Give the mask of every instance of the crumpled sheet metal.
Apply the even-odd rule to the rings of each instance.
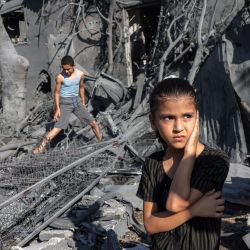
[[[115,103],[117,103],[123,100],[126,94],[127,90],[119,80],[115,79],[110,76],[106,74],[102,73],[95,83],[96,89],[95,95],[97,95],[105,97],[109,96]]]

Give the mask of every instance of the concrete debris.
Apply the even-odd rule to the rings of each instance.
[[[96,187],[95,187],[89,192],[90,196],[90,197],[94,197],[92,196],[96,197],[95,200],[97,200],[97,196],[99,198],[105,194],[102,190]],[[87,194],[85,197],[84,195],[83,202],[87,199]]]
[[[27,247],[21,247],[15,246],[10,249],[13,250],[70,250],[69,246],[68,248],[67,240],[62,238],[51,238],[49,241],[40,243],[39,244],[35,244]]]
[[[65,230],[74,229],[75,226],[73,222],[68,218],[58,218],[54,220],[49,226],[52,228],[56,229],[60,229]]]
[[[249,187],[249,158],[247,154],[250,147],[249,116],[249,89],[247,68],[249,64],[249,38],[243,35],[249,33],[249,6],[242,0],[208,1],[207,11],[217,10],[213,15],[206,15],[201,32],[205,36],[202,40],[203,52],[198,64],[191,67],[192,59],[199,44],[194,38],[198,29],[196,17],[187,24],[183,23],[188,15],[182,5],[189,9],[192,3],[193,16],[199,17],[200,1],[177,1],[135,0],[99,1],[97,6],[94,1],[38,0],[0,0],[0,30],[0,50],[5,59],[0,62],[0,90],[6,91],[0,95],[0,250],[62,250],[73,249],[90,250],[94,249],[107,250],[150,250],[150,242],[142,222],[141,213],[144,204],[136,195],[141,172],[145,157],[163,148],[151,127],[148,117],[149,111],[149,95],[155,83],[168,75],[175,75],[188,79],[195,87],[200,98],[201,128],[201,137],[207,144],[220,147],[228,153],[231,159],[230,170],[223,191],[223,197],[230,202],[250,206]],[[86,107],[97,121],[101,129],[105,141],[98,143],[89,124],[82,128],[80,122],[71,115],[68,127],[49,143],[45,154],[34,156],[30,153],[33,144],[38,142],[54,125],[54,107],[53,94],[56,76],[61,70],[60,60],[67,53],[74,58],[77,68],[84,72]],[[11,83],[17,83],[1,66],[9,58],[21,58],[23,62],[19,67],[22,78],[22,91],[13,91]],[[181,38],[175,47],[171,47],[176,41],[166,42],[172,34],[167,25],[172,20],[177,22],[172,24],[177,27],[174,36]],[[128,247],[121,239],[132,232],[137,236],[136,241],[130,240]],[[250,234],[241,237],[250,249]],[[19,114],[17,108],[22,108],[21,117],[10,114]],[[174,18],[171,13],[179,14],[184,18]],[[7,63],[7,69],[12,72],[12,66]],[[16,104],[19,97],[21,105]],[[8,45],[8,50],[2,44]],[[6,51],[12,51],[10,56]]]
[[[68,239],[69,238],[73,238],[74,233],[72,231],[68,230],[44,230],[40,232],[39,236],[39,240],[43,242],[44,241],[48,241],[52,238],[64,238]]]
[[[143,204],[142,200],[137,197],[136,194],[138,188],[138,184],[136,185],[106,185],[103,189],[104,192],[116,192],[121,193],[121,194],[123,197],[123,199],[131,203],[135,209],[136,208],[142,211]]]
[[[102,120],[104,122],[108,129],[112,137],[114,137],[118,136],[119,132],[118,128],[114,122],[112,118],[110,113],[108,112],[100,112],[100,116],[103,117]]]
[[[125,207],[121,204],[112,198],[115,198],[121,200],[122,198],[119,194],[115,193],[109,193],[104,195],[100,198],[96,200],[95,201],[96,197],[93,197],[89,196],[83,197],[83,199],[81,203],[83,206],[83,210],[80,206],[78,209],[74,210],[74,216],[77,224],[81,223],[80,222],[90,218],[93,220],[93,219],[104,220],[109,220],[117,218],[120,218],[126,211]]]
[[[97,214],[96,212],[96,218],[103,220],[107,220],[116,219],[122,217],[126,211],[126,208],[121,204],[115,200],[113,199],[109,199],[111,200],[105,201],[105,205],[100,209],[99,209]]]
[[[119,239],[129,231],[128,226],[128,220],[127,216],[125,216],[119,219],[115,220],[115,223],[114,222],[114,220],[111,220],[110,222],[106,224],[106,229],[109,230],[107,229],[112,229],[115,233],[118,239]],[[110,226],[107,226],[108,225]]]

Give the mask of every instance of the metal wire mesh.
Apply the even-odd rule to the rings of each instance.
[[[102,147],[97,144],[86,148],[74,149],[70,148],[65,150],[49,151],[44,154],[38,155],[37,156],[29,155],[24,156],[22,159],[12,159],[0,162],[0,194],[8,195],[2,189],[8,191],[13,190],[9,194],[17,193],[46,177],[62,168],[91,153]]]
[[[3,249],[7,249],[19,242],[32,232],[39,224],[41,224],[73,198],[93,182],[105,168],[111,165],[115,158],[115,154],[108,150],[102,150],[102,146],[97,144],[87,148],[73,149],[68,149],[64,151],[55,151],[37,156],[28,156],[19,161],[7,161],[0,163],[0,194],[6,199],[0,205],[0,242],[3,241]]]

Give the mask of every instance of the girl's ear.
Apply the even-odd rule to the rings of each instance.
[[[154,130],[156,130],[156,127],[154,123],[154,118],[152,114],[151,115],[150,113],[149,118],[151,124],[151,128]]]

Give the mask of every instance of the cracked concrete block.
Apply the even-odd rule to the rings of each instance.
[[[53,228],[60,229],[70,229],[75,227],[74,223],[69,219],[67,218],[58,218],[52,222],[49,226]]]
[[[31,246],[25,247],[24,248],[16,246],[12,247],[11,250],[70,250],[69,246],[68,248],[67,240],[62,238],[53,238],[49,240],[50,241],[39,243],[40,244],[35,244]]]
[[[129,202],[133,205],[133,207],[137,208],[141,210],[143,209],[143,204],[142,200],[137,197],[136,194],[138,188],[138,184],[134,185],[106,185],[103,189],[102,191],[105,192],[116,192],[122,194],[122,195],[124,199],[125,200]]]
[[[73,249],[77,249],[77,244],[72,238],[68,238],[70,239],[67,239],[67,243],[69,247]]]
[[[52,238],[73,238],[73,232],[69,230],[44,230],[40,232],[39,236],[39,240],[42,241],[47,241],[51,239]]]

